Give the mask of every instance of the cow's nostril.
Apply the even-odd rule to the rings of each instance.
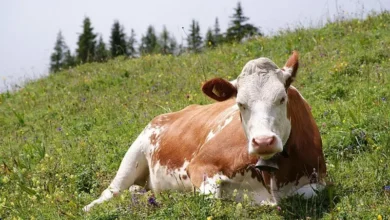
[[[269,140],[268,145],[273,145],[275,138],[274,136],[270,137]]]
[[[261,137],[253,138],[252,141],[253,146],[258,147],[266,147],[274,144],[275,138],[274,136],[265,136]]]

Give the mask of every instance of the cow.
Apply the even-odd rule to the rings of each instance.
[[[283,68],[278,68],[274,62],[264,57],[249,61],[235,80],[229,82],[221,78],[211,79],[203,84],[202,89],[205,94],[218,102],[206,105],[191,105],[180,111],[157,116],[150,122],[129,148],[122,161],[115,177],[107,189],[103,191],[100,197],[84,207],[83,211],[88,211],[95,205],[108,200],[134,185],[142,186],[156,193],[166,190],[189,191],[196,189],[201,193],[220,198],[235,192],[237,201],[243,198],[245,192],[255,203],[275,205],[283,198],[297,194],[310,198],[325,187],[326,167],[319,130],[311,113],[311,108],[298,90],[291,85],[296,76],[298,68],[298,53],[294,51]],[[267,170],[267,162],[272,161],[276,167],[271,166]]]

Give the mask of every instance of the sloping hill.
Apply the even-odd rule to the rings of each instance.
[[[232,79],[240,73],[242,67],[248,60],[262,56],[269,57],[281,66],[294,48],[301,53],[301,65],[295,85],[309,102],[322,134],[330,181],[335,184],[318,197],[308,201],[297,198],[286,200],[277,208],[251,206],[249,202],[237,203],[229,201],[211,200],[192,194],[165,193],[157,196],[158,208],[148,205],[149,193],[133,198],[127,193],[109,203],[99,206],[86,216],[90,218],[111,219],[118,217],[128,219],[144,218],[165,219],[204,219],[211,215],[214,219],[239,218],[318,218],[373,219],[380,215],[390,218],[390,191],[387,195],[382,187],[390,185],[390,13],[369,16],[365,21],[354,20],[328,24],[320,29],[301,29],[285,32],[275,37],[255,39],[240,45],[225,45],[198,55],[166,56],[147,56],[140,59],[116,59],[104,64],[86,64],[30,83],[18,92],[0,94],[0,218],[20,217],[24,219],[32,217],[39,219],[82,218],[81,208],[100,194],[113,178],[121,160],[128,147],[150,120],[158,114],[178,110],[190,104],[204,104],[212,102],[201,93],[200,88],[202,81],[217,76]]]

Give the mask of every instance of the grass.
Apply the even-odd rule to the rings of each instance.
[[[17,92],[7,92],[0,95],[0,219],[81,219],[145,219],[246,219],[250,218],[265,219],[363,219],[390,218],[390,195],[383,190],[384,185],[390,185],[389,159],[390,155],[390,13],[385,12],[380,14],[372,14],[364,20],[350,20],[328,24],[320,29],[306,29],[286,30],[274,37],[254,39],[243,44],[224,45],[201,54],[185,54],[179,57],[154,55],[135,59],[118,58],[103,64],[91,63],[31,82]],[[297,82],[294,83],[311,105],[313,113],[322,135],[328,170],[328,181],[333,182],[321,195],[309,201],[296,197],[283,200],[279,207],[261,207],[252,205],[249,200],[239,203],[227,200],[215,200],[192,193],[167,192],[157,195],[149,193],[133,196],[126,192],[118,198],[97,207],[88,214],[81,212],[82,207],[97,197],[113,178],[126,151],[141,131],[154,116],[167,112],[179,110],[190,104],[204,104],[213,102],[200,93],[201,82],[213,77],[235,78],[248,60],[262,56],[270,58],[282,66],[293,49],[299,50],[301,63]],[[150,199],[158,203],[151,206]]]

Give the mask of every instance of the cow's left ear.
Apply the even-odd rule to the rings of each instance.
[[[217,101],[224,101],[231,98],[231,97],[236,96],[237,92],[236,84],[236,80],[230,82],[225,80],[221,78],[215,78],[208,81],[203,84],[202,89],[203,93],[207,95],[209,97]]]
[[[293,54],[291,55],[282,69],[285,81],[285,87],[288,88],[295,79],[299,65],[298,58],[299,60],[299,55],[297,51],[293,51]]]

